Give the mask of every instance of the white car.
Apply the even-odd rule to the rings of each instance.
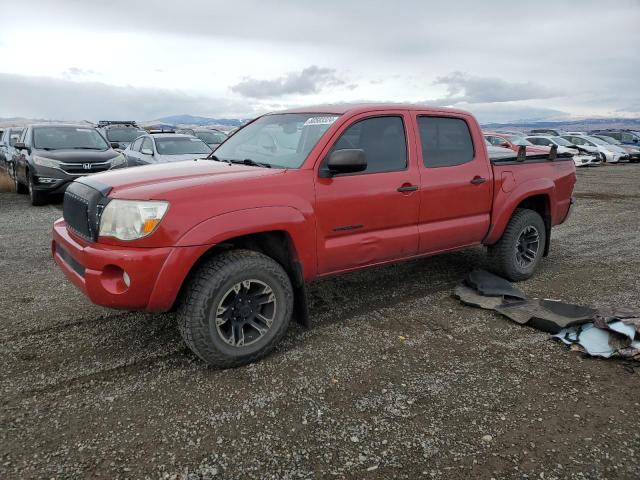
[[[601,163],[600,157],[594,153],[585,153],[585,150],[582,151],[569,141],[559,136],[543,135],[527,136],[526,139],[527,140],[535,145],[548,146],[556,145],[558,148],[558,153],[568,153],[572,155],[576,167],[598,165]]]
[[[600,139],[586,135],[576,135],[566,134],[561,137],[565,139],[573,144],[582,148],[590,152],[598,154],[603,162],[616,163],[621,160],[625,160],[629,158],[628,153],[621,148],[615,145],[609,144]]]
[[[189,135],[170,133],[160,133],[156,134],[145,134],[135,139],[123,152],[127,160],[129,166],[146,165],[204,158],[210,154],[212,150],[208,145],[199,138]]]

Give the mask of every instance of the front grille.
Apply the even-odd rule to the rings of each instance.
[[[67,188],[65,192],[63,207],[63,217],[68,229],[77,235],[84,239],[92,242],[96,241],[98,233],[100,214],[110,199],[106,196],[110,188],[99,190],[88,184],[81,181],[88,178],[86,176],[71,183]]]
[[[85,175],[94,173],[103,172],[109,170],[111,166],[111,161],[107,161],[105,162],[83,163],[61,163],[60,166],[61,169],[68,174],[75,175]]]
[[[80,236],[91,241],[92,236],[88,220],[88,200],[70,191],[69,187],[65,193],[63,205],[63,217],[65,220],[67,227]]]

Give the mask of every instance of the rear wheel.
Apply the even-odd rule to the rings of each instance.
[[[493,270],[498,274],[512,281],[520,281],[531,277],[540,261],[546,246],[546,228],[542,217],[535,211],[528,209],[517,209],[508,224],[500,240],[494,245],[489,248],[489,254]]]
[[[32,175],[28,173],[27,177],[28,185],[28,191],[31,203],[34,206],[41,206],[47,204],[47,194],[36,190],[34,187],[34,183]]]
[[[223,368],[233,367],[253,362],[270,353],[286,332],[293,312],[293,290],[289,278],[283,268],[271,258],[260,253],[247,250],[233,250],[216,256],[202,264],[191,278],[178,308],[177,315],[180,332],[185,342],[193,352],[210,365]]]

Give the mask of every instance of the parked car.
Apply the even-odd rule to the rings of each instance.
[[[212,148],[214,149],[223,142],[227,139],[227,135],[219,130],[202,128],[187,128],[183,129],[179,129],[175,132],[194,136],[200,139],[206,143]]]
[[[499,160],[509,158],[514,158],[515,156],[514,151],[508,148],[495,146],[491,145],[485,138],[486,147],[488,154],[490,160]]]
[[[640,134],[636,132],[629,130],[617,130],[609,129],[607,130],[594,130],[588,133],[593,136],[604,135],[615,139],[623,145],[636,146],[640,146]]]
[[[100,121],[98,125],[99,130],[114,149],[122,151],[128,147],[131,142],[141,135],[145,134],[146,131],[138,127],[134,121]]]
[[[527,141],[528,141],[535,145],[551,147],[552,145],[556,145],[558,149],[558,153],[568,153],[572,155],[574,162],[577,167],[584,166],[592,166],[601,164],[600,158],[595,154],[582,150],[578,147],[562,137],[556,136],[547,136],[539,135],[525,137]]]
[[[531,129],[529,133],[530,136],[537,136],[541,135],[548,136],[552,136],[556,137],[562,135],[564,132],[560,130],[552,129],[538,128],[540,129]]]
[[[253,362],[270,352],[283,336],[292,317],[307,325],[308,319],[305,284],[314,279],[369,267],[481,245],[488,245],[494,269],[514,282],[529,278],[550,248],[550,228],[562,223],[569,214],[576,177],[575,167],[569,156],[561,156],[550,162],[547,154],[493,161],[488,157],[480,127],[472,115],[458,110],[396,104],[302,108],[258,117],[222,144],[209,159],[160,165],[105,174],[75,181],[64,196],[64,218],[54,222],[51,253],[64,274],[95,303],[123,309],[159,312],[177,308],[177,324],[187,345],[204,361],[222,368]],[[274,134],[289,137],[285,147],[266,141]],[[103,208],[100,216],[90,214],[98,204]]]
[[[13,168],[13,157],[15,152],[14,147],[15,144],[18,140],[24,128],[19,127],[6,127],[0,136],[0,165],[4,166],[11,176]]]
[[[621,160],[628,159],[628,154],[622,149],[614,145],[609,144],[597,138],[585,135],[567,134],[561,137],[569,141],[573,144],[582,148],[592,153],[599,155],[602,162],[616,163]]]
[[[592,136],[610,144],[615,145],[627,152],[629,157],[629,161],[633,163],[640,161],[640,145],[634,146],[624,144],[615,138],[604,135],[592,135]]]
[[[525,137],[517,135],[505,134],[498,132],[484,132],[484,138],[492,145],[507,148],[517,152],[522,144],[525,146],[527,152],[538,153],[549,153],[550,147],[536,146],[526,140]]]
[[[151,164],[173,162],[184,160],[191,160],[205,157],[211,153],[212,149],[205,143],[201,140],[190,135],[168,133],[160,133],[156,134],[146,134],[139,137],[123,151],[129,166],[147,165]]]
[[[14,144],[13,167],[12,176],[18,193],[29,193],[32,205],[42,205],[48,202],[52,195],[63,193],[69,183],[78,177],[126,166],[125,157],[109,145],[96,128],[83,125],[61,124],[43,124],[41,125],[31,125],[24,129],[18,142]]]

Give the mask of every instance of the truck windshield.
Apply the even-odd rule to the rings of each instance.
[[[94,128],[90,128],[69,126],[47,126],[45,127],[35,127],[33,130],[33,146],[37,149],[55,150],[72,149],[98,150],[102,151],[107,150],[109,146],[102,136]]]
[[[208,144],[220,144],[226,140],[227,136],[221,132],[209,131],[211,132],[200,131],[195,132],[195,136],[199,138],[203,141]]]
[[[303,113],[299,114],[274,114],[261,117],[238,131],[215,150],[215,156],[221,160],[241,161],[248,159],[278,168],[299,168],[303,163],[308,155],[328,128],[340,117],[336,114],[316,113]]]

